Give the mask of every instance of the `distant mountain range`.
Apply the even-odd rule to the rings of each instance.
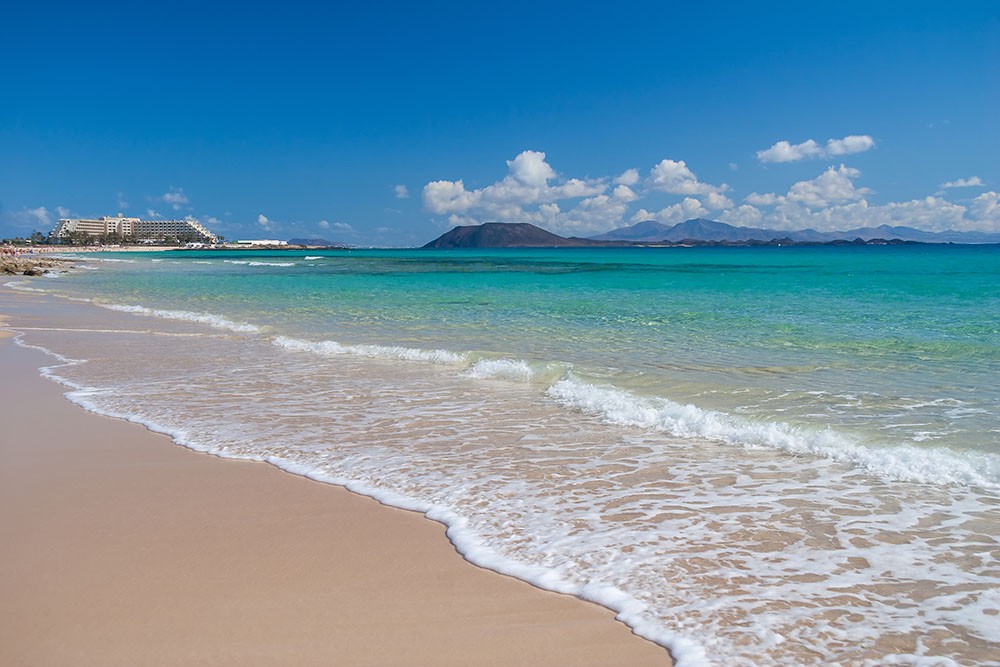
[[[865,241],[876,239],[929,243],[1000,243],[1000,234],[980,232],[963,232],[955,231],[929,232],[909,227],[883,225],[878,227],[858,228],[845,231],[825,232],[809,229],[794,231],[741,227],[701,218],[697,218],[670,226],[651,220],[615,230],[590,238],[603,241],[659,242],[666,241],[675,243],[688,240],[699,241],[736,242],[786,240],[798,243],[825,243],[839,241],[852,241],[859,238]]]
[[[426,248],[547,247],[621,246],[636,245],[699,245],[824,244],[903,242],[930,243],[960,243],[969,244],[1000,243],[1000,233],[950,231],[930,232],[909,227],[884,225],[872,228],[860,228],[838,232],[822,232],[810,229],[793,231],[740,227],[706,219],[697,218],[670,226],[651,220],[642,222],[588,238],[562,237],[527,223],[508,223],[490,222],[479,225],[456,227],[427,244]]]

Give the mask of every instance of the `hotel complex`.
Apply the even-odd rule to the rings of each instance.
[[[196,220],[161,220],[157,219],[145,220],[139,218],[123,217],[120,213],[117,217],[109,216],[93,219],[60,219],[52,234],[53,237],[61,241],[73,240],[73,233],[94,237],[114,237],[131,240],[135,242],[152,241],[160,242],[174,240],[216,243],[218,237]]]

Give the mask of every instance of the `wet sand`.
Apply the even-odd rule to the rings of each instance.
[[[49,356],[19,347],[7,335],[0,340],[0,532],[0,664],[11,665],[503,665],[670,665],[667,651],[634,635],[603,608],[468,565],[446,539],[443,526],[414,513],[390,508],[337,487],[306,480],[261,463],[224,460],[187,450],[137,425],[88,413],[64,399],[62,387],[39,376],[36,368],[53,362]],[[10,327],[25,319],[8,311]]]

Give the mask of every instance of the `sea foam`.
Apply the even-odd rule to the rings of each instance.
[[[488,460],[502,455],[503,443],[489,440],[489,456],[480,456],[478,447],[470,458],[447,444],[421,458],[420,450],[432,446],[439,428],[424,426],[422,447],[388,451],[369,440],[383,436],[380,429],[357,435],[343,447],[314,444],[349,439],[336,419],[337,437],[316,433],[316,440],[305,436],[313,420],[301,420],[297,428],[271,427],[269,419],[232,404],[227,420],[207,419],[203,410],[185,411],[172,390],[149,381],[142,396],[71,382],[50,369],[48,375],[75,389],[68,397],[91,411],[130,420],[171,436],[180,445],[230,458],[256,459],[317,480],[340,484],[388,504],[422,512],[447,526],[447,536],[468,561],[530,582],[540,587],[588,599],[608,607],[639,634],[666,647],[681,667],[709,665],[787,664],[770,659],[785,649],[773,647],[793,636],[770,631],[793,616],[794,609],[762,610],[773,595],[789,595],[793,588],[806,603],[828,598],[830,589],[868,581],[871,572],[835,571],[841,553],[803,552],[797,546],[753,559],[754,535],[745,536],[748,517],[762,526],[785,510],[779,501],[790,499],[816,503],[811,520],[827,509],[864,510],[863,514],[840,517],[837,525],[852,530],[881,521],[906,525],[918,523],[921,514],[893,509],[880,518],[876,506],[847,496],[840,505],[825,476],[806,486],[791,473],[787,487],[783,474],[754,492],[754,482],[737,473],[725,486],[687,485],[697,468],[669,457],[674,480],[656,478],[646,487],[622,486],[621,481],[661,465],[664,447],[639,446],[638,440],[663,441],[657,434],[640,436],[624,453],[601,462],[608,448],[603,444],[585,460],[573,463],[579,443],[595,441],[582,434],[599,420],[579,418],[581,429],[560,443],[530,438],[545,424],[517,400],[505,402],[502,416],[485,409],[492,419],[462,419],[473,436],[479,423],[487,432],[526,429],[526,437],[509,448],[515,458]],[[657,432],[667,432],[665,415],[684,419],[689,433],[699,433],[699,408],[676,404],[664,411],[663,399],[647,399],[617,388],[590,385],[570,374],[550,389],[550,395],[565,407],[584,409],[608,420]],[[741,577],[759,576],[761,584],[749,594],[718,593],[715,597],[700,597],[701,590],[683,581],[667,581],[675,562],[686,563],[685,541],[697,545],[696,558],[724,564],[710,576],[727,577],[726,563]],[[938,547],[931,544],[912,550],[877,542],[863,550],[847,552],[897,576],[906,575],[908,555],[930,558]],[[768,651],[758,662],[734,659],[724,639],[713,638],[713,633],[728,628],[721,608],[740,611],[751,624],[744,636],[759,637],[753,651]],[[300,398],[285,395],[275,402],[307,409],[330,383],[305,384],[314,376],[309,359],[277,366],[301,374],[290,381]],[[458,383],[456,394],[475,406],[493,388],[464,372],[434,374]],[[570,459],[566,468],[539,468],[544,483],[534,488],[522,478],[503,479],[519,465],[556,461],[566,454]],[[358,355],[347,346],[287,339],[276,347]],[[553,388],[576,383],[576,390],[591,397],[593,408],[561,402]],[[830,579],[814,586],[786,581],[787,572],[830,572]],[[667,590],[683,593],[660,601],[643,579],[645,564],[656,565],[652,577]],[[928,656],[900,656],[900,664],[947,665],[948,659]],[[323,413],[337,411],[341,419],[356,409],[346,401],[328,400],[321,409]],[[501,398],[538,396],[538,387],[513,387]],[[945,581],[964,583],[942,564],[935,563],[932,571]],[[559,423],[579,419],[554,406],[547,413]],[[917,621],[905,608],[894,622],[909,628]],[[841,603],[837,606],[861,615],[869,612],[862,604]],[[247,336],[238,340],[252,349],[269,339]],[[420,369],[400,364],[401,377],[422,376]],[[510,359],[483,368],[517,369],[521,365]],[[420,441],[419,426],[410,423],[401,429]],[[816,634],[803,633],[796,643],[818,642]],[[797,465],[813,470],[816,464],[801,456]],[[651,561],[651,548],[662,543],[664,552]],[[822,653],[826,664],[837,662],[835,652]],[[887,631],[884,622],[862,638],[872,642],[871,632]],[[347,386],[364,381],[369,372],[346,381]],[[712,438],[746,445],[748,438]],[[582,490],[585,485],[599,491],[591,500]],[[726,508],[743,507],[736,521]],[[390,383],[374,381],[382,390],[395,391]],[[699,629],[687,619],[698,616],[705,627]],[[733,417],[714,412],[719,421],[728,424]],[[208,374],[214,379],[243,377],[242,372],[231,376]],[[981,614],[984,632],[993,618]],[[536,558],[521,548],[535,544]],[[927,570],[918,570],[910,578],[920,580]],[[940,623],[941,614],[928,618],[927,623]],[[718,463],[702,465],[718,473]],[[494,523],[501,523],[499,533],[489,530]],[[476,396],[464,398],[472,385]],[[645,515],[645,519],[627,518],[630,514]],[[661,609],[680,609],[672,616]],[[878,494],[862,493],[863,498],[876,498]],[[410,484],[398,482],[415,475]],[[581,528],[594,522],[592,532]],[[401,408],[395,415],[412,414]],[[725,511],[713,515],[716,505]],[[919,613],[930,614],[926,604]],[[845,661],[840,664],[875,664]]]
[[[4,286],[16,290],[28,292],[37,292],[44,293],[48,291],[46,290],[30,287],[28,282],[24,281],[11,281],[4,283]]]
[[[466,356],[445,350],[428,350],[398,346],[388,346],[365,344],[343,344],[329,340],[316,342],[282,336],[273,338],[273,344],[279,347],[293,350],[310,352],[324,356],[349,355],[362,357],[450,364],[462,363]]]
[[[616,387],[595,385],[582,381],[571,374],[548,388],[548,395],[564,406],[599,416],[614,424],[664,432],[683,438],[699,437],[748,448],[760,447],[822,457],[860,468],[885,479],[936,484],[959,484],[1000,490],[1000,457],[988,454],[955,451],[945,448],[924,448],[908,445],[878,447],[862,445],[831,429],[817,430],[799,427],[776,421],[755,421],[712,410],[703,409],[691,404],[683,405],[664,398],[639,396]]]
[[[273,267],[288,267],[295,266],[295,262],[265,262],[259,261],[237,260],[224,260],[222,262],[237,265],[244,265],[254,267],[260,267],[264,266]]]
[[[535,372],[525,360],[505,359],[480,359],[465,373],[469,377],[480,379],[486,379],[490,378],[521,381],[529,381],[535,376]]]
[[[214,314],[175,310],[155,309],[142,306],[96,303],[98,305],[106,309],[152,317],[192,322],[209,325],[215,328],[224,329],[240,333],[258,333],[262,330],[258,326],[246,323],[235,322],[224,317]]]

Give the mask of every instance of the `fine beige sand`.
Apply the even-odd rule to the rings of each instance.
[[[36,368],[52,362],[45,354],[16,346],[8,335],[0,344],[0,665],[407,665],[670,665],[667,651],[632,634],[605,609],[472,566],[448,543],[442,526],[413,513],[390,508],[338,488],[291,475],[265,464],[224,460],[185,449],[137,425],[89,414],[62,397],[64,388],[39,376]],[[17,313],[7,313],[11,327],[18,325]]]

